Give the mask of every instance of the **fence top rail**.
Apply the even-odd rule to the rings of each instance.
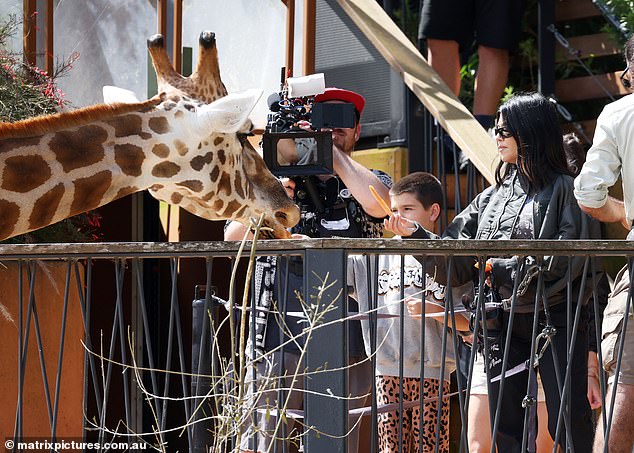
[[[475,240],[459,240],[345,239],[322,239],[284,240],[269,240],[259,241],[256,245],[256,253],[260,255],[302,255],[308,250],[344,250],[349,253],[360,254],[369,254],[378,253],[457,256],[472,255],[498,256],[503,255],[577,255],[630,256],[634,255],[634,241],[616,240],[498,240],[491,241]],[[12,244],[0,245],[0,260],[17,259],[34,259],[135,258],[208,257],[235,257],[240,247],[240,241],[211,241],[205,242],[152,243],[145,242],[123,243],[22,244],[18,245]],[[252,243],[248,240],[243,251],[243,256],[248,256]]]

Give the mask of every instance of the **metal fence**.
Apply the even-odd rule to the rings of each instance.
[[[240,271],[237,287],[221,297],[231,300],[234,315],[230,317],[212,290],[219,268],[234,265],[239,244],[220,242],[165,244],[128,243],[0,246],[5,275],[2,302],[4,351],[14,351],[14,360],[4,360],[3,438],[10,441],[45,440],[51,441],[122,442],[140,448],[177,451],[233,451],[239,432],[259,419],[281,419],[278,435],[295,439],[270,450],[294,451],[298,446],[306,452],[348,451],[347,435],[362,426],[360,444],[378,452],[377,416],[424,404],[423,397],[413,402],[398,398],[393,406],[377,403],[374,381],[366,407],[351,403],[349,390],[348,325],[341,320],[361,320],[370,326],[369,363],[375,371],[384,340],[377,336],[377,323],[389,320],[396,330],[409,316],[405,303],[398,304],[397,314],[387,315],[377,307],[377,288],[382,284],[374,269],[380,255],[417,255],[423,274],[433,275],[439,256],[452,270],[463,256],[475,261],[497,256],[533,257],[536,263],[549,256],[582,263],[582,285],[590,291],[584,296],[574,293],[572,280],[557,296],[565,310],[565,328],[553,334],[565,337],[568,350],[573,352],[582,321],[581,300],[600,314],[599,259],[625,261],[634,251],[628,241],[448,241],[319,239],[311,240],[258,242],[256,255],[277,255],[281,261],[300,256],[303,268],[303,312],[294,314],[293,322],[304,322],[300,336],[306,339],[295,381],[305,383],[303,392],[284,384],[263,410],[246,398],[252,360],[238,354],[249,332],[248,321],[259,313],[242,294]],[[451,451],[468,451],[467,425],[481,421],[469,419],[470,384],[476,358],[475,351],[465,359],[467,380],[455,379],[451,396],[440,390],[438,408],[452,403],[453,426]],[[545,391],[563,401],[550,431],[567,450],[574,451],[578,432],[571,431],[571,391],[576,384],[569,365],[557,370],[557,388]],[[368,308],[348,313],[346,277],[352,254],[367,264]],[[193,299],[178,297],[178,269],[189,259],[204,269],[205,278]],[[551,335],[530,312],[532,330],[527,363],[558,351],[547,346]],[[490,324],[478,321],[489,318],[492,307],[475,296],[472,325],[484,348],[491,348]],[[528,414],[518,428],[522,436],[522,451],[530,451],[533,401],[530,388],[519,397]],[[465,308],[454,300],[461,295],[448,284],[441,326],[464,314]],[[489,394],[517,372],[506,353],[496,380],[493,372],[486,373]],[[546,299],[548,270],[538,265],[533,279],[541,313],[550,308]],[[460,338],[455,330],[441,329],[441,357],[459,346]],[[504,410],[500,403],[492,406],[488,438],[498,438]],[[303,398],[303,410],[285,405],[286,397],[299,391]],[[615,396],[607,391],[606,374],[600,373],[602,407]],[[162,281],[163,289],[154,300],[147,297],[148,282]],[[609,433],[611,412],[594,412],[597,421]],[[495,339],[504,352],[510,350],[512,335],[503,335]],[[511,326],[518,315],[510,303],[503,315]],[[402,428],[398,433],[399,451],[416,451],[404,443]],[[531,376],[540,370],[539,364],[519,370]],[[482,272],[471,287],[485,288],[485,278]],[[599,316],[594,317],[597,344],[601,341]],[[402,328],[397,348],[402,358],[405,339]],[[511,301],[516,301],[520,283],[514,281]],[[452,368],[442,360],[442,374],[448,376]],[[405,299],[404,285],[397,284],[401,302]],[[291,419],[304,429],[291,432]],[[425,376],[425,360],[420,361],[420,376]],[[268,433],[250,433],[252,441]],[[567,357],[555,357],[555,362],[568,363]],[[426,347],[424,329],[419,350]],[[157,314],[158,298],[166,299]],[[399,283],[407,279],[401,266]],[[288,281],[288,275],[280,275],[277,281]],[[282,383],[273,376],[269,383]],[[395,377],[403,384],[403,373]],[[53,283],[56,273],[62,281]]]

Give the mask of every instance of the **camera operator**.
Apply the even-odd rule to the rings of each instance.
[[[360,117],[366,100],[356,92],[335,88],[329,88],[315,97],[315,103],[348,103],[354,105],[356,113],[356,125],[352,128],[332,128],[334,175],[305,176],[282,180],[284,185],[302,210],[302,220],[292,231],[295,237],[349,237],[368,238],[381,236],[384,212],[369,190],[369,185],[374,186],[381,197],[388,202],[392,179],[383,172],[370,170],[353,160],[351,154],[360,135]],[[304,312],[296,293],[302,294],[303,272],[301,258],[295,257],[286,258],[260,257],[256,264],[255,294],[259,317],[266,313],[266,323],[256,323],[255,360],[279,346],[281,336],[285,342],[289,338],[280,334],[280,329],[290,331],[291,335],[299,335],[306,324],[279,312]],[[370,362],[366,360],[359,321],[350,321],[349,326],[349,391],[352,396],[369,394],[373,377]],[[276,381],[272,376],[279,376],[281,355],[279,351],[257,362],[258,407],[275,408],[278,395],[275,389],[262,393],[260,386],[263,381],[271,384]],[[254,433],[253,426],[246,427],[241,444],[241,451],[269,451],[277,419],[259,414],[258,418],[259,432]],[[300,341],[299,345],[291,342],[284,347],[283,374],[292,375],[298,366]],[[246,230],[246,226],[232,221],[225,230],[225,240],[241,240]],[[289,408],[300,408],[303,400],[303,377],[293,387],[301,391],[291,391]],[[348,436],[348,450],[353,453],[358,451],[358,427]],[[350,408],[365,406],[364,398],[352,398],[349,403]],[[293,155],[294,149],[287,148],[284,158],[291,162],[302,157]],[[276,306],[286,300],[285,310]],[[349,306],[349,312],[357,311],[358,307]],[[285,432],[291,433],[290,419]],[[282,443],[278,439],[278,451],[282,451]],[[248,345],[246,353],[251,354],[252,346]],[[282,295],[276,293],[281,284],[287,287],[279,289]],[[290,385],[292,379],[288,378],[285,386]],[[275,438],[281,438],[281,432],[277,432]],[[280,150],[285,146],[280,139]],[[352,427],[355,420],[349,420]],[[251,441],[257,438],[256,445]],[[252,386],[248,385],[248,393]]]

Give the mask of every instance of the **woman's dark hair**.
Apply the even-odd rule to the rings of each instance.
[[[502,118],[502,122],[512,133],[518,145],[517,165],[500,162],[496,170],[495,178],[498,186],[506,178],[512,169],[516,167],[520,175],[524,177],[529,186],[527,190],[531,193],[542,189],[552,182],[558,174],[572,175],[567,166],[566,158],[563,147],[562,132],[554,104],[540,93],[522,93],[514,96],[501,105],[497,114],[497,119]]]

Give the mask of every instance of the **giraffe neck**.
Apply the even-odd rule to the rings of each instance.
[[[0,239],[31,231],[79,213],[93,209],[128,194],[143,190],[174,174],[180,167],[187,150],[198,146],[198,140],[183,138],[197,134],[184,134],[177,129],[189,112],[174,108],[175,104],[147,113],[128,113],[89,123],[32,137],[15,137],[0,141]]]

